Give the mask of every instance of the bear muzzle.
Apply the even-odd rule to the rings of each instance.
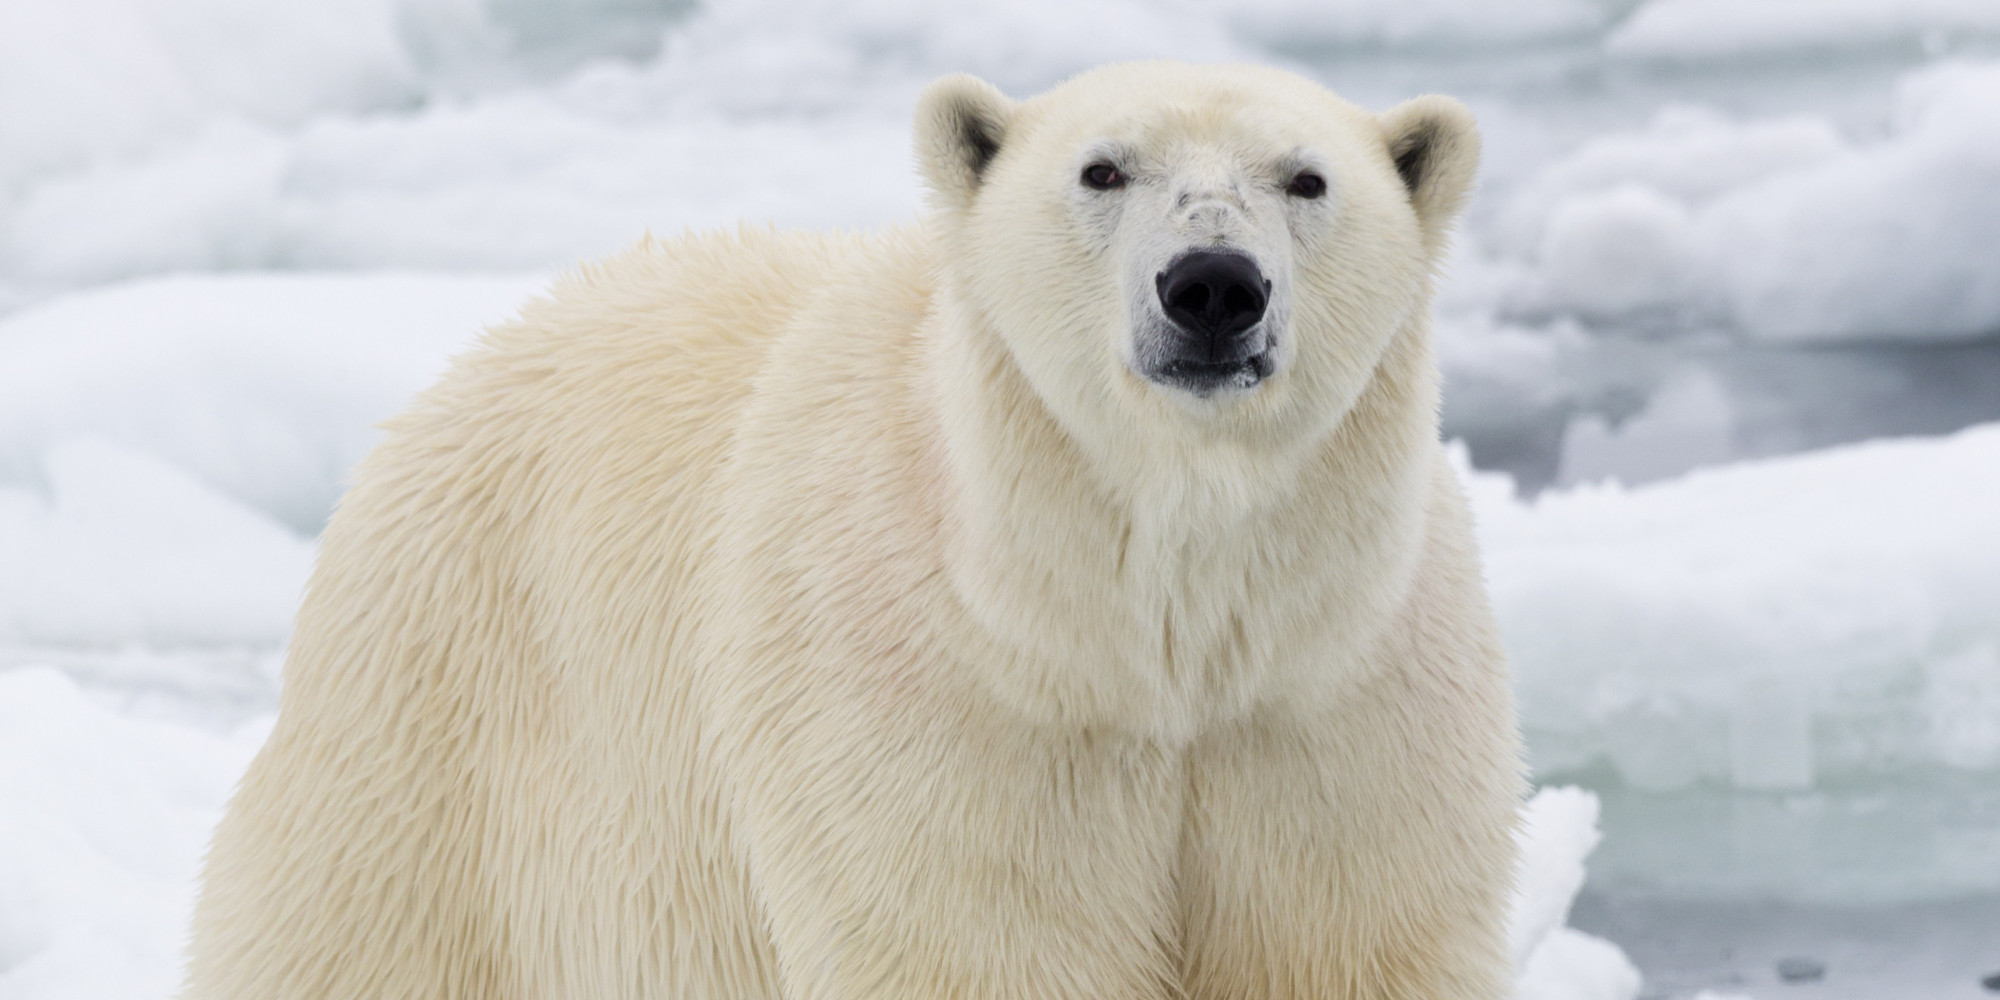
[[[1184,253],[1156,276],[1155,284],[1160,306],[1167,320],[1144,355],[1143,375],[1156,382],[1175,386],[1205,396],[1224,387],[1249,388],[1272,373],[1270,338],[1262,325],[1272,285],[1252,258],[1240,252],[1203,250]]]

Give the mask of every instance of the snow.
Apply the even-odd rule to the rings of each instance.
[[[0,584],[0,642],[34,645],[92,645],[130,640],[168,646],[233,643],[276,644],[284,639],[311,560],[312,545],[262,513],[223,496],[177,468],[94,438],[65,439],[47,452],[43,471],[48,487],[46,500],[30,489],[0,487],[0,561],[9,567]]]
[[[418,94],[416,73],[397,34],[395,11],[389,0],[349,0],[270,4],[247,0],[34,0],[0,5],[0,150],[0,192],[42,172],[73,168],[103,156],[132,155],[221,114],[274,123],[293,122],[328,111],[353,111],[413,100]]]
[[[1765,338],[1807,340],[1865,337],[1975,337],[2000,332],[2000,264],[1994,253],[2000,218],[2000,65],[1944,65],[1906,78],[1899,87],[1892,136],[1788,177],[1775,177],[1730,194],[1715,205],[1708,235],[1725,278],[1722,291],[1742,328]]]
[[[1525,171],[1488,200],[1505,208],[1475,219],[1470,242],[1523,266],[1519,280],[1479,298],[1509,315],[1645,328],[1716,325],[1775,341],[1974,338],[1999,330],[2000,70],[1981,59],[2000,44],[2000,16],[1981,0],[1712,3],[1707,0],[1655,0],[1625,15],[1618,4],[1565,0],[1206,4],[1147,0],[1037,0],[945,7],[913,1],[740,0],[681,13],[606,0],[572,1],[591,23],[524,0],[312,0],[294,3],[33,0],[1,15],[0,88],[0,303],[171,270],[356,267],[545,270],[615,249],[647,228],[664,233],[746,219],[808,226],[872,226],[909,214],[918,203],[907,165],[907,105],[925,79],[957,69],[978,72],[1019,93],[1037,90],[1087,66],[1119,58],[1271,59],[1345,76],[1393,51],[1506,53],[1556,45],[1592,73],[1615,73],[1642,53],[1703,53],[1674,40],[1712,39],[1718,59],[1773,45],[1816,45],[1825,31],[1863,39],[1909,32],[1968,57],[1915,66],[1862,102],[1892,104],[1885,127],[1831,117],[1823,107],[1746,116],[1676,98],[1641,129],[1600,128],[1525,155],[1496,135],[1496,172]],[[1491,121],[1562,133],[1522,103],[1546,100],[1531,89],[1482,106]],[[614,57],[559,74],[531,68],[590,39]]]
[[[0,485],[45,484],[44,454],[67,439],[97,437],[180,470],[308,539],[316,533],[341,488],[343,474],[375,441],[373,426],[441,372],[448,356],[487,324],[506,319],[543,283],[539,277],[346,273],[313,275],[189,275],[136,281],[54,300],[0,319]]]
[[[1517,980],[1520,1000],[1632,1000],[1639,995],[1642,983],[1641,974],[1614,943],[1566,927],[1558,930],[1532,954]]]
[[[486,323],[505,319],[542,281],[531,277],[456,277],[377,274],[188,276],[152,279],[52,301],[0,321],[0,645],[97,647],[274,646],[283,640],[310,561],[311,541],[341,490],[343,475],[376,440],[372,427],[442,370],[446,357]]]
[[[1589,34],[1609,21],[1607,6],[1587,0],[1519,0],[1503,4],[1470,0],[1412,0],[1400,3],[1383,3],[1370,0],[1240,0],[1228,5],[1227,21],[1250,38],[1277,47],[1322,46],[1460,49],[1524,44]]]
[[[1649,0],[1613,32],[1606,44],[1612,52],[1631,57],[1695,59],[1748,56],[1833,49],[1866,49],[1899,46],[1943,47],[1955,36],[2000,35],[2000,8],[1984,0]]]
[[[1518,839],[1521,852],[1521,879],[1512,914],[1510,936],[1521,1000],[1631,1000],[1640,992],[1642,977],[1616,945],[1568,927],[1568,913],[1585,881],[1585,860],[1599,842],[1597,798],[1574,786],[1542,789],[1524,808]]]
[[[0,866],[0,995],[16,1000],[167,997],[174,992],[199,859],[232,786],[268,731],[269,716],[227,734],[129,716],[96,703],[69,676],[48,665],[34,665],[0,672]]]
[[[2000,891],[2000,516],[2000,423],[1940,438],[1877,441],[1752,463],[1713,466],[1634,489],[1609,479],[1521,501],[1505,476],[1470,473],[1491,592],[1517,678],[1523,722],[1538,773],[1603,788],[1615,822],[1601,882],[1616,891],[1721,899],[1781,899],[1845,905],[1898,903]]]
[[[1873,442],[1744,465],[1713,467],[1633,490],[1610,480],[1521,502],[1499,476],[1475,476],[1476,504],[1494,601],[1520,681],[1526,726],[1536,740],[1536,766],[1554,772],[1603,758],[1630,784],[1666,792],[1707,780],[1755,790],[1781,790],[1920,767],[1988,769],[2000,764],[2000,699],[1986,669],[2000,635],[2000,516],[2000,425],[1985,425],[1939,439]]]
[[[2000,327],[2000,135],[2000,65],[1947,63],[1913,73],[1898,82],[1888,135],[1852,144],[1821,118],[1735,122],[1698,108],[1665,108],[1645,131],[1597,137],[1523,186],[1505,210],[1495,241],[1537,262],[1506,305],[1521,316],[1570,315],[1595,322],[1687,326],[1715,321],[1767,342],[1821,342],[1892,338],[1938,339],[1991,337]]]
[[[851,103],[855,93],[907,103],[915,85],[952,70],[976,73],[1008,91],[1036,90],[1101,62],[1151,58],[1209,61],[1254,57],[1256,50],[1233,36],[1221,20],[1221,5],[1133,0],[1024,0],[944,6],[922,0],[748,0],[703,9],[672,37],[651,81],[669,88],[679,100],[737,113],[808,108]]]
[[[219,123],[152,157],[103,165],[28,186],[19,197],[10,227],[0,228],[0,279],[35,295],[189,267],[209,269],[401,267],[454,270],[547,270],[614,250],[650,229],[664,235],[746,219],[818,227],[874,225],[915,212],[918,198],[909,178],[907,121],[874,115],[733,124],[708,112],[637,123],[616,107],[574,108],[537,91],[468,105],[447,102],[408,116],[324,120],[284,133],[247,125]]]

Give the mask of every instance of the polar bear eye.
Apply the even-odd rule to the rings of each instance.
[[[1108,190],[1124,186],[1127,178],[1113,165],[1106,162],[1095,162],[1083,169],[1081,180],[1085,185],[1097,190]]]
[[[1321,176],[1314,172],[1307,171],[1297,174],[1290,182],[1286,190],[1289,195],[1307,199],[1317,199],[1326,191],[1326,183]]]

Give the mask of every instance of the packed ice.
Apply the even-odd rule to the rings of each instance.
[[[736,224],[875,227],[921,209],[908,151],[908,103],[928,77],[964,69],[1020,95],[1114,59],[1254,60],[1296,68],[1377,109],[1425,90],[1461,94],[1482,119],[1488,167],[1439,295],[1438,340],[1448,383],[1445,417],[1476,511],[1538,781],[1551,784],[1526,807],[1513,947],[1525,1000],[1632,1000],[1642,979],[1616,945],[1567,926],[1580,886],[1643,896],[1888,906],[2000,892],[2000,477],[2000,9],[1985,0],[1042,0],[954,5],[905,0],[299,0],[20,0],[0,5],[0,997],[167,996],[202,840],[270,720],[286,634],[320,528],[378,423],[558,269],[653,234]]]
[[[1503,307],[1520,316],[1568,315],[1599,322],[1671,329],[1719,325],[1759,339],[1780,341],[1981,338],[2000,328],[2000,275],[1991,264],[1988,225],[2000,217],[2000,99],[2000,66],[1948,64],[1909,74],[1896,85],[1888,135],[1852,143],[1823,119],[1804,117],[1738,122],[1697,107],[1669,106],[1641,131],[1603,135],[1551,165],[1505,205],[1497,238],[1533,264]]]

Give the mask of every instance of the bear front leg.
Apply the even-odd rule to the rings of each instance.
[[[1485,680],[1446,682],[1421,668],[1387,671],[1337,710],[1278,708],[1199,740],[1191,752],[1188,843],[1181,871],[1189,1000],[1499,1000],[1512,996],[1513,971],[1506,947],[1506,926],[1515,858],[1512,831],[1521,789],[1510,704],[1497,669]]]
[[[757,720],[734,750],[740,825],[748,842],[751,867],[788,1000],[852,1000],[884,998],[1162,1000],[1179,995],[1171,883],[1184,789],[1179,759],[1141,742],[1106,735],[1037,731],[970,697],[941,697],[906,682],[869,687],[865,679],[842,691],[764,689]],[[821,683],[841,670],[814,670]]]

